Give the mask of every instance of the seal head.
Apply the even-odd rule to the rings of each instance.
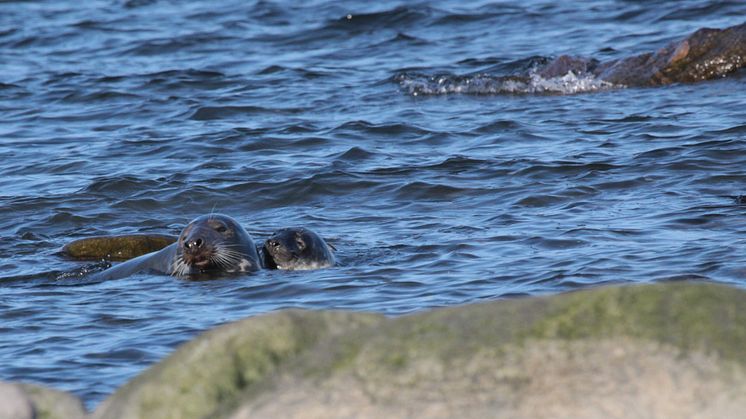
[[[324,268],[333,266],[335,262],[331,246],[322,238],[314,232],[305,228],[287,228],[275,232],[270,238],[266,240],[262,250],[265,267],[269,269],[300,270],[308,270]]]
[[[211,214],[199,217],[191,222],[181,233],[177,242],[177,246],[172,268],[170,274],[177,276],[183,276],[200,273],[221,272],[231,273],[256,271],[259,267],[258,256],[254,243],[249,233],[232,218],[221,214]]]
[[[103,280],[124,278],[139,272],[153,272],[183,277],[205,274],[238,273],[253,272],[260,268],[259,257],[253,240],[249,234],[238,222],[229,216],[217,214],[199,216],[184,228],[177,241],[158,251],[143,255],[114,266],[93,276],[94,279]]]

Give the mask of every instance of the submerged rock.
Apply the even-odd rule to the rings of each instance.
[[[366,417],[461,417],[594,418],[603,416],[660,418],[681,417],[746,417],[746,291],[705,283],[669,283],[639,286],[608,287],[553,296],[500,301],[443,309],[390,319],[374,314],[325,311],[282,311],[218,327],[187,344],[116,392],[93,413],[95,418],[196,418],[301,417],[305,418]]]
[[[746,23],[724,29],[700,29],[681,41],[673,43],[654,53],[645,54],[601,65],[596,71],[600,78],[612,83],[633,86],[660,85],[681,82],[689,83],[723,77],[740,69],[746,64]]]
[[[177,237],[169,235],[157,234],[133,234],[129,235],[101,236],[76,240],[64,246],[62,250],[62,254],[70,258],[84,260],[96,260],[105,259],[117,261],[131,259],[149,253],[157,251],[175,242]]]
[[[431,75],[407,72],[396,75],[393,80],[399,83],[400,87],[414,96],[423,95],[438,95],[455,93],[481,95],[508,94],[568,94],[603,91],[623,87],[647,87],[678,83],[688,83],[724,77],[741,69],[746,65],[746,23],[723,29],[702,28],[680,41],[672,43],[656,51],[603,62],[592,58],[564,55],[551,59],[536,56],[526,61],[532,65],[510,75],[495,75],[479,73],[461,76],[449,74]]]
[[[0,419],[81,419],[86,415],[82,402],[76,397],[71,394],[35,385],[23,383],[14,383],[0,382]]]
[[[538,72],[542,77],[549,78],[562,76],[571,71],[576,74],[590,73],[602,80],[614,85],[629,86],[654,86],[680,82],[689,83],[723,77],[738,70],[746,65],[746,22],[726,29],[714,29],[706,28],[700,29],[684,39],[673,43],[657,51],[606,62],[568,56],[561,56],[549,63]]]

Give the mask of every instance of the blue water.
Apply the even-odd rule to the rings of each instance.
[[[746,208],[735,197],[746,193],[746,81],[742,72],[721,80],[660,88],[608,89],[572,80],[542,94],[438,89],[441,85],[509,74],[542,57],[570,54],[608,60],[657,49],[702,27],[724,27],[742,23],[746,5],[740,1],[580,1],[422,2],[242,1],[204,2],[92,1],[0,2],[0,318],[0,379],[36,382],[76,393],[92,407],[129,379],[199,333],[218,324],[287,307],[372,311],[396,315],[434,307],[561,291],[602,284],[661,281],[695,277],[741,286],[745,284]],[[234,215],[259,242],[279,227],[305,225],[323,234],[338,250],[339,267],[311,272],[264,271],[247,277],[195,282],[144,274],[106,283],[86,280],[87,263],[62,259],[57,252],[67,241],[95,235],[139,232],[176,233],[194,217],[213,211]]]

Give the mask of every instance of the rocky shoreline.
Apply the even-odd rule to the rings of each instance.
[[[417,417],[596,418],[601,416],[643,418],[746,418],[746,290],[704,282],[671,282],[657,284],[603,287],[557,295],[504,300],[438,309],[395,318],[356,312],[284,310],[219,326],[197,337],[120,388],[88,416],[75,396],[33,385],[0,383],[0,418],[230,418],[267,417],[330,418]]]

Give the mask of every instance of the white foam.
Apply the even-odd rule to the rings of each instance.
[[[525,78],[486,75],[458,76],[441,75],[437,76],[415,75],[402,75],[397,78],[402,89],[413,96],[428,95],[462,94],[483,95],[516,94],[572,94],[599,91],[622,87],[597,78],[593,74],[587,73],[577,75],[571,71],[560,77],[544,78],[532,70]]]
[[[622,86],[616,86],[609,82],[599,79],[592,74],[588,73],[577,75],[572,71],[568,71],[564,76],[554,77],[546,79],[540,76],[534,71],[529,74],[531,81],[529,84],[532,90],[526,93],[552,93],[571,94],[606,90]]]
[[[305,261],[286,266],[277,265],[277,269],[282,270],[313,270],[331,267],[333,264],[326,261],[322,262],[314,261]]]

